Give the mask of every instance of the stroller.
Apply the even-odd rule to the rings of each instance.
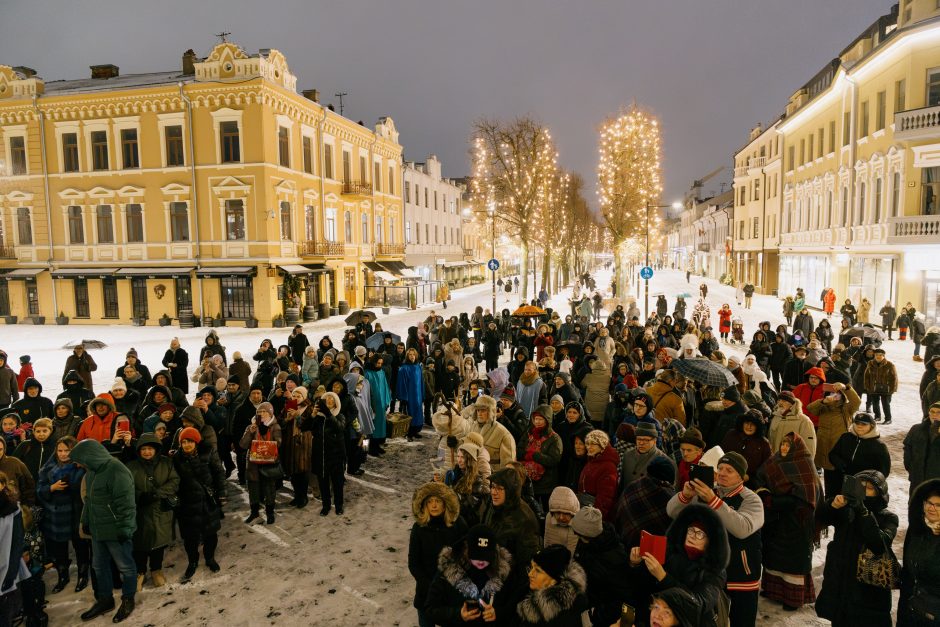
[[[732,332],[732,344],[739,344],[743,346],[745,343],[743,321],[739,318],[734,318],[732,321],[731,334]]]

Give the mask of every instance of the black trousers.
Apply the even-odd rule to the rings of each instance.
[[[727,591],[730,601],[730,627],[755,627],[758,608],[759,591],[754,591],[739,591],[735,592]]]
[[[340,468],[326,469],[325,475],[318,475],[318,481],[323,508],[328,510],[334,503],[337,509],[343,508],[343,490],[345,479],[343,467]]]
[[[356,438],[348,438],[345,442],[347,465],[348,472],[351,473],[358,471],[364,461],[364,455],[357,436]]]
[[[69,541],[58,541],[46,538],[45,542],[47,555],[50,558],[57,568],[67,567],[70,563],[69,554]],[[71,538],[71,543],[75,553],[76,561],[79,566],[90,566],[91,562],[91,540],[80,538],[76,529]]]
[[[885,421],[892,419],[890,402],[891,404],[891,394],[885,394],[881,395],[877,394],[867,394],[866,405],[871,407],[877,420],[882,419],[882,408]]]
[[[305,472],[292,474],[290,478],[295,498],[299,502],[306,503],[308,500],[309,474]]]
[[[218,440],[218,452],[225,471],[228,472],[235,469],[236,465],[232,458],[232,439],[227,435],[219,435]]]
[[[147,572],[148,560],[151,571],[162,570],[164,556],[166,547],[165,546],[146,551],[133,551],[133,555],[137,568],[138,575],[142,575]]]
[[[218,545],[218,537],[216,531],[197,531],[188,533],[183,537],[184,547],[189,563],[196,564],[199,560],[199,546],[201,542],[203,546],[203,554],[206,562],[213,561],[216,549]]]

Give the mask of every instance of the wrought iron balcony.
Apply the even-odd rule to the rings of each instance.
[[[15,259],[17,258],[14,246],[4,246],[0,245],[0,259]]]
[[[364,196],[372,195],[372,187],[368,182],[356,181],[344,181],[343,183],[342,194],[351,195],[366,195]]]
[[[300,256],[340,257],[343,257],[345,253],[345,247],[343,243],[330,241],[319,241],[309,240],[300,243]]]
[[[940,106],[934,106],[899,112],[895,114],[895,123],[894,138],[900,140],[915,140],[940,138]]]
[[[376,246],[376,254],[380,256],[400,255],[404,255],[405,251],[405,244],[398,244],[378,243]]]

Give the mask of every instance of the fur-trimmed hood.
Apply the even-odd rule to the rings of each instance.
[[[730,552],[726,529],[717,514],[711,509],[704,505],[694,503],[687,506],[680,511],[667,530],[667,562],[670,554],[685,556],[685,542],[688,527],[694,522],[698,522],[703,527],[708,538],[708,545],[704,555],[701,559],[705,560],[706,566],[712,572],[721,572],[725,570],[729,562]]]
[[[915,488],[912,492],[909,501],[908,523],[909,527],[907,532],[908,536],[916,534],[931,535],[932,533],[927,527],[924,518],[923,504],[930,492],[935,491],[940,492],[940,478],[926,480]]]
[[[578,597],[586,593],[587,583],[586,573],[578,563],[572,560],[562,576],[555,585],[535,591],[530,590],[528,594],[517,604],[516,610],[519,617],[528,623],[545,624],[550,622],[563,612],[572,609]]]
[[[458,517],[460,508],[458,497],[452,489],[442,483],[436,482],[428,482],[418,487],[414,495],[412,502],[412,511],[416,520],[420,521],[423,505],[430,497],[436,497],[442,500],[444,504],[444,514],[445,524],[448,526],[452,525]]]
[[[502,589],[510,574],[512,563],[512,557],[508,550],[501,546],[497,546],[497,558],[486,567],[486,573],[489,578],[481,591],[466,574],[470,568],[474,568],[470,563],[465,553],[466,539],[453,547],[447,546],[441,550],[438,559],[438,569],[440,576],[460,594],[464,599],[471,600],[483,598],[490,598]]]

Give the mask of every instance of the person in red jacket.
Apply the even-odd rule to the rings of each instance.
[[[793,393],[803,404],[803,411],[810,419],[815,427],[818,427],[818,416],[810,412],[807,408],[809,404],[824,397],[826,391],[824,388],[826,379],[825,372],[820,368],[814,367],[807,370],[805,374],[806,382],[798,385],[793,389]]]
[[[588,433],[585,439],[588,459],[581,473],[578,485],[578,494],[594,496],[594,507],[601,511],[604,521],[613,523],[618,481],[618,469],[620,465],[620,457],[616,450],[610,444],[609,438],[605,432],[600,430],[595,430]]]
[[[24,355],[19,358],[20,364],[20,370],[17,376],[18,389],[20,393],[24,392],[24,383],[29,378],[35,378],[34,370],[31,363],[31,359],[29,355]]]
[[[79,442],[85,439],[94,439],[103,444],[109,442],[114,434],[113,425],[116,414],[114,403],[110,394],[102,393],[89,402],[88,409],[89,415],[82,423],[76,437]]]
[[[726,341],[728,340],[728,336],[731,330],[731,323],[732,311],[727,303],[725,303],[718,312],[719,320],[719,330],[721,339]]]

